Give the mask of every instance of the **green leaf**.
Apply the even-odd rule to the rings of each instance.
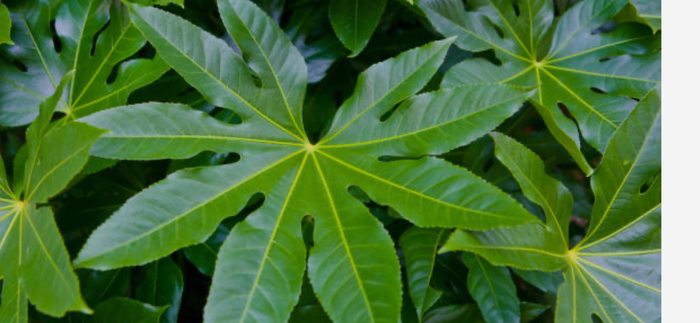
[[[10,16],[10,12],[6,6],[0,2],[0,45],[5,44],[13,44],[13,43],[10,37],[11,33],[11,28],[12,24]]]
[[[205,322],[223,322],[231,318],[240,322],[253,321],[260,317],[268,317],[275,322],[283,322],[289,319],[289,315],[299,297],[305,266],[306,249],[301,234],[301,221],[303,206],[301,202],[307,193],[302,190],[294,190],[302,180],[301,175],[308,161],[308,156],[304,156],[300,166],[294,166],[284,177],[279,179],[267,192],[266,199],[282,203],[264,203],[262,207],[235,226],[220,249],[208,302],[205,308]]]
[[[600,165],[592,179],[595,202],[589,231],[586,236],[571,252],[572,266],[564,272],[566,282],[560,287],[556,317],[561,321],[583,318],[595,313],[606,321],[635,321],[660,322],[661,289],[661,119],[660,98],[655,89],[641,101],[612,139]],[[635,270],[630,270],[631,266],[635,266]]]
[[[480,233],[459,231],[448,240],[444,250],[464,250],[478,253],[493,263],[531,270],[553,271],[558,265],[564,268],[564,282],[559,288],[556,314],[557,322],[587,321],[594,313],[605,322],[629,321],[656,322],[660,320],[660,303],[661,299],[660,280],[661,242],[660,237],[661,203],[660,159],[661,143],[660,95],[654,90],[645,96],[612,137],[600,165],[591,179],[595,201],[588,234],[572,249],[561,252],[560,248],[567,248],[568,242],[554,249],[552,240],[558,235],[548,222],[547,227],[527,225]],[[527,149],[501,135],[499,140],[511,143],[508,150],[501,148],[503,153]],[[525,160],[518,160],[519,165],[529,165]],[[524,191],[530,184],[520,182]],[[524,155],[516,151],[512,156]],[[521,239],[525,234],[531,239]]]
[[[278,141],[271,139],[250,138],[251,133],[262,133],[250,124],[232,125],[218,120],[206,114],[183,105],[163,103],[146,103],[135,105],[115,108],[78,120],[110,132],[100,138],[91,151],[92,155],[107,158],[142,160],[191,157],[203,151],[212,151],[221,153],[234,151],[243,152],[254,150],[259,146],[263,149],[279,147],[300,147],[301,143],[290,141]]]
[[[183,250],[188,260],[197,267],[198,270],[203,274],[210,277],[214,274],[215,266],[218,253],[223,243],[230,232],[225,226],[219,225],[214,233],[203,243],[188,247]]]
[[[118,1],[94,0],[67,0],[50,2],[36,1],[24,1],[10,8],[13,24],[12,33],[17,42],[11,46],[3,46],[2,53],[9,59],[0,61],[0,97],[4,103],[1,109],[0,124],[10,126],[25,125],[37,116],[39,103],[55,91],[59,82],[69,70],[75,70],[75,76],[62,98],[59,110],[74,118],[84,116],[93,112],[124,104],[131,92],[156,80],[169,68],[157,55],[154,59],[130,58],[144,46],[145,41],[131,22],[127,7]],[[60,47],[55,47],[51,32],[50,21],[54,21]],[[115,80],[107,82],[113,68],[117,70]]]
[[[173,323],[177,322],[184,286],[184,280],[182,272],[176,263],[170,258],[167,257],[145,266],[145,272],[143,280],[137,286],[135,292],[135,298],[140,301],[156,306],[160,306],[167,307],[160,320],[161,323]]]
[[[4,173],[0,185],[0,259],[5,265],[0,270],[9,291],[18,293],[10,297],[17,303],[3,302],[0,317],[9,321],[26,322],[26,299],[30,300],[39,311],[54,316],[62,316],[68,311],[92,312],[81,298],[77,277],[72,270],[67,252],[50,208],[36,208],[36,203],[44,202],[65,188],[87,161],[90,148],[103,131],[84,124],[70,123],[65,126],[59,123],[49,124],[63,89],[71,78],[72,73],[68,73],[61,81],[56,92],[40,103],[40,116],[27,128],[26,143],[14,166],[16,171],[15,185],[11,188]]]
[[[516,322],[520,322],[520,307],[515,286],[511,278],[509,270],[505,267],[497,267],[492,265],[480,257],[467,253],[463,253],[463,260],[469,268],[468,282],[469,292],[479,305],[482,314],[486,322],[491,323]]]
[[[115,270],[105,271],[83,270],[78,270],[77,273],[80,281],[84,299],[91,306],[95,306],[108,299],[125,296],[130,284],[131,272],[131,268],[120,268]]]
[[[87,161],[91,146],[104,131],[81,123],[70,123],[66,125],[51,132],[42,140],[37,152],[34,166],[26,173],[27,178],[26,201],[42,202],[63,190],[72,178],[80,171]]]
[[[357,56],[367,45],[378,24],[386,5],[386,0],[331,0],[329,10],[331,23],[336,34],[345,47],[351,51],[351,57]]]
[[[77,277],[71,270],[69,258],[51,212],[48,208],[34,209],[32,205],[17,206],[13,210],[5,215],[0,225],[2,236],[0,240],[0,260],[4,264],[0,271],[4,281],[3,291],[17,293],[3,299],[0,315],[3,321],[16,322],[26,322],[26,299],[30,300],[38,310],[53,316],[62,316],[68,311],[81,311],[85,313],[91,312],[80,296]]]
[[[620,13],[619,18],[624,21],[628,20],[641,22],[649,26],[653,31],[655,33],[661,29],[661,0],[630,0],[631,4],[627,9]]]
[[[157,323],[167,307],[156,307],[130,299],[124,298],[113,298],[104,302],[97,306],[95,313],[90,319],[90,323],[107,323],[128,322],[151,323]]]
[[[334,119],[327,136],[320,141],[321,144],[330,141],[342,141],[342,137],[337,140],[333,140],[346,130],[360,127],[365,122],[372,120],[376,123],[382,115],[396,104],[404,100],[417,92],[426,85],[430,77],[435,73],[442,62],[450,45],[454,40],[443,40],[423,47],[419,49],[414,49],[403,53],[394,58],[381,62],[370,67],[359,76],[353,95],[344,102]]]
[[[154,8],[147,8],[133,5],[132,20],[154,47],[160,52],[163,57],[185,80],[199,91],[208,102],[233,110],[252,126],[258,129],[257,133],[265,139],[275,139],[279,141],[287,141],[293,138],[302,139],[296,133],[294,122],[289,118],[292,114],[291,110],[281,111],[277,108],[285,99],[287,103],[298,103],[288,99],[283,93],[284,87],[276,87],[276,95],[270,95],[274,102],[261,94],[263,90],[257,87],[251,75],[251,69],[245,64],[244,60],[222,41],[178,17]],[[287,82],[305,82],[306,72],[291,68],[284,70]],[[246,46],[254,45],[259,38],[239,34],[234,35],[245,41]],[[266,78],[276,78],[275,70],[270,68],[255,72]],[[252,4],[243,4],[245,10],[250,10],[255,16],[264,15]],[[260,60],[265,61],[265,52],[249,50],[251,55],[256,55],[259,69]],[[248,26],[241,22],[236,13],[227,13],[236,19],[235,23],[246,31]],[[271,34],[278,40],[286,40],[281,31],[271,30]],[[266,93],[271,91],[270,86],[280,84],[275,82],[266,82]],[[230,12],[234,10],[223,1],[219,4],[227,7]],[[297,88],[298,84],[293,85],[284,83],[288,87]],[[227,66],[226,71],[220,70],[221,66]],[[258,33],[266,30],[253,29]],[[208,51],[201,51],[205,46]],[[290,53],[296,51],[289,48]]]
[[[543,291],[553,294],[557,293],[558,288],[564,280],[561,272],[545,272],[529,270],[520,270],[514,268],[512,271],[524,280]]]
[[[301,105],[306,87],[306,71],[301,57],[278,27],[250,1],[218,1],[223,21],[242,52],[242,58],[222,41],[178,17],[157,9],[132,5],[133,22],[168,63],[211,103],[235,111],[243,121],[232,126],[180,105],[148,103],[101,111],[79,121],[109,130],[92,151],[100,157],[131,159],[187,158],[203,151],[237,153],[241,159],[231,164],[179,170],[135,196],[92,234],[75,261],[76,266],[103,269],[147,264],[182,248],[205,242],[224,218],[236,215],[258,193],[265,195],[261,206],[233,227],[219,252],[211,291],[204,313],[205,322],[287,321],[300,295],[307,254],[300,224],[305,215],[314,217],[313,242],[308,259],[308,276],[321,305],[335,322],[361,322],[398,321],[401,299],[400,267],[393,241],[382,225],[348,189],[355,186],[378,204],[389,206],[414,224],[426,227],[489,229],[537,221],[518,202],[468,171],[434,157],[413,158],[429,154],[441,154],[482,136],[518,110],[531,93],[516,87],[484,85],[462,87],[411,97],[425,85],[440,66],[452,39],[434,42],[372,66],[360,76],[355,94],[342,105],[326,138],[312,145],[302,127]],[[382,123],[379,119],[395,105],[407,100]],[[384,155],[400,160],[384,161]]]
[[[417,312],[418,317],[422,318],[425,313],[441,296],[442,292],[431,287],[430,286],[434,270],[438,247],[445,242],[448,236],[447,230],[441,229],[423,229],[416,227],[412,227],[403,233],[400,240],[400,246],[406,262],[406,273],[408,280],[410,295]]]
[[[428,312],[423,322],[428,323],[451,323],[464,322],[483,323],[484,321],[477,305],[473,303],[469,304],[451,305],[440,307]]]
[[[460,0],[423,0],[419,4],[437,30],[448,36],[458,36],[455,44],[464,50],[479,51],[493,49],[501,65],[495,65],[482,58],[465,60],[450,70],[443,81],[443,86],[449,87],[464,84],[498,83],[537,88],[531,99],[552,134],[560,142],[586,174],[590,174],[592,169],[580,151],[579,134],[597,150],[604,153],[609,139],[636,104],[634,98],[641,98],[660,81],[660,52],[656,50],[659,38],[633,24],[619,25],[611,31],[598,30],[609,21],[627,4],[628,0],[598,0],[580,1],[565,12],[559,20],[555,20],[551,1],[541,0],[524,2],[485,0],[474,1],[466,12]],[[560,103],[572,115],[576,123],[561,112]],[[516,14],[515,5],[520,9]]]

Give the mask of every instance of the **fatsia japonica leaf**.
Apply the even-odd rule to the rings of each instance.
[[[569,211],[565,209],[548,219],[547,225],[528,225],[482,232],[457,231],[446,244],[445,250],[465,250],[479,254],[493,263],[533,270],[551,271],[562,268],[565,282],[558,288],[556,322],[590,322],[593,313],[605,322],[660,322],[661,201],[660,160],[661,142],[660,96],[653,89],[637,106],[620,126],[611,139],[600,165],[592,177],[592,184],[595,200],[588,232],[581,242],[568,251],[568,235],[554,248],[559,235],[551,219],[568,217]],[[533,163],[538,157],[514,140],[499,134],[495,134],[497,157],[514,173],[523,191],[534,190],[545,191],[544,184],[554,182],[543,171],[541,161]],[[551,205],[559,205],[558,198],[542,194],[539,198],[528,196],[535,203],[547,199]],[[514,165],[518,165],[532,176],[519,179]],[[505,162],[511,157],[516,164]],[[520,239],[524,235],[529,235],[529,239]]]
[[[443,80],[442,87],[489,83],[509,84],[537,88],[531,100],[553,136],[560,142],[586,174],[591,174],[592,169],[580,150],[579,134],[598,151],[604,152],[609,139],[636,104],[635,98],[641,98],[660,81],[660,52],[658,48],[659,37],[650,34],[648,29],[634,24],[621,24],[611,30],[603,28],[627,4],[629,0],[590,0],[578,2],[555,20],[552,0],[486,0],[470,1],[467,10],[461,0],[421,0],[418,4],[435,28],[446,36],[458,36],[455,44],[464,50],[475,51],[493,50],[501,65],[496,65],[482,58],[468,59],[452,68]],[[566,113],[570,113],[574,120],[567,117]]]
[[[468,281],[469,292],[479,305],[484,320],[488,323],[495,323],[520,322],[520,307],[519,300],[516,294],[516,288],[511,278],[508,268],[494,266],[482,258],[473,254],[465,253],[462,259],[469,268]]]
[[[73,118],[84,116],[93,112],[124,104],[131,92],[158,79],[170,67],[157,55],[152,59],[128,59],[144,46],[145,40],[131,22],[127,7],[119,1],[109,0],[63,0],[59,1],[22,1],[10,8],[13,23],[12,36],[16,41],[15,45],[0,48],[4,57],[0,62],[0,98],[3,102],[0,112],[0,125],[15,126],[27,124],[37,116],[39,103],[45,98],[54,93],[59,82],[68,71],[74,70],[75,74],[70,84],[63,95],[58,109]],[[52,39],[51,22],[55,20],[56,40]],[[116,67],[116,79],[107,80]]]
[[[135,196],[92,234],[74,263],[80,267],[106,269],[146,264],[184,247],[204,242],[224,218],[238,214],[252,197],[264,194],[262,205],[233,227],[220,249],[204,316],[205,322],[287,321],[300,295],[305,268],[320,303],[334,322],[394,322],[399,319],[401,302],[400,268],[394,245],[385,228],[351,192],[350,187],[357,187],[377,203],[395,208],[402,217],[420,226],[482,230],[537,221],[511,197],[469,172],[430,155],[444,153],[486,134],[515,112],[532,93],[506,85],[470,85],[414,96],[429,80],[441,64],[453,39],[437,41],[372,66],[360,75],[354,94],[342,105],[327,135],[314,145],[308,141],[301,114],[306,87],[306,69],[302,57],[274,21],[248,0],[219,0],[218,4],[224,24],[244,56],[239,56],[226,43],[178,17],[155,8],[131,5],[134,24],[177,72],[210,102],[241,115],[242,124],[227,124],[178,104],[148,103],[109,109],[84,118],[79,121],[110,131],[97,142],[92,153],[103,158],[124,159],[186,158],[203,151],[235,152],[241,157],[236,163],[179,170]],[[307,257],[301,223],[305,215],[314,217],[313,244]],[[383,122],[380,118],[397,105],[395,112]],[[386,155],[400,160],[384,162]]]
[[[430,284],[434,271],[436,257],[438,248],[444,243],[449,235],[449,231],[444,229],[424,229],[416,227],[412,227],[402,234],[400,241],[400,246],[406,262],[406,271],[411,299],[416,309],[418,317],[421,318],[431,306],[435,304],[442,294],[442,292],[431,287]]]
[[[3,301],[0,310],[0,320],[10,322],[27,322],[27,300],[31,301],[38,310],[52,316],[62,316],[68,311],[92,312],[81,298],[77,277],[72,270],[68,256],[50,208],[44,207],[37,208],[37,204],[60,192],[81,169],[88,159],[90,147],[104,131],[82,123],[49,124],[63,89],[71,78],[71,72],[59,83],[56,93],[40,103],[40,114],[27,130],[24,164],[15,164],[16,174],[20,174],[21,179],[15,178],[15,184],[10,186],[4,173],[0,182],[0,208],[2,212],[0,218],[0,261],[3,265],[0,269],[0,275],[3,279]]]
[[[331,23],[336,34],[345,47],[351,51],[351,56],[356,56],[366,47],[370,39],[378,24],[386,5],[387,0],[331,0],[329,10]]]

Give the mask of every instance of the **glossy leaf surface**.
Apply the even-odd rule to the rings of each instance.
[[[386,5],[386,0],[331,0],[329,10],[331,22],[336,34],[342,43],[352,52],[351,55],[356,56],[364,49],[378,24]]]
[[[28,124],[37,116],[39,103],[44,99],[54,93],[60,80],[72,69],[75,73],[70,85],[62,94],[61,103],[58,109],[72,118],[84,116],[93,112],[124,104],[131,92],[158,79],[169,67],[157,56],[153,59],[128,59],[145,45],[145,41],[138,30],[131,23],[127,7],[119,2],[107,0],[67,0],[63,1],[22,1],[10,8],[13,26],[12,37],[18,39],[14,45],[0,48],[2,52],[8,59],[0,61],[0,98],[4,101],[0,111],[0,125],[15,126]],[[52,37],[51,21],[55,21],[56,38]],[[116,78],[107,80],[116,68]]]
[[[661,300],[660,271],[661,252],[660,243],[661,199],[660,164],[660,96],[654,89],[641,101],[612,138],[601,163],[591,179],[595,200],[590,228],[583,240],[568,251],[568,238],[559,246],[565,250],[553,248],[554,243],[546,242],[557,237],[557,232],[552,228],[549,217],[546,228],[540,225],[528,225],[478,233],[461,231],[452,236],[446,245],[445,250],[468,250],[481,255],[493,263],[521,268],[547,271],[563,268],[565,282],[559,287],[556,314],[557,322],[586,321],[594,314],[606,322],[629,321],[660,322],[660,304]],[[502,161],[505,155],[537,157],[513,140],[501,135],[494,135]],[[520,186],[526,191],[537,185],[519,180]],[[526,234],[536,238],[526,242],[514,237]],[[518,165],[529,165],[527,158],[519,159]]]
[[[482,136],[518,110],[530,94],[516,87],[487,85],[468,86],[414,96],[425,85],[441,63],[453,39],[433,42],[372,66],[359,77],[355,93],[341,107],[327,135],[317,145],[310,144],[302,127],[301,110],[305,89],[306,72],[301,56],[271,18],[249,1],[218,1],[225,27],[242,51],[245,60],[220,40],[177,17],[157,9],[132,6],[133,22],[166,61],[207,99],[242,116],[241,124],[226,124],[180,105],[151,103],[107,109],[79,121],[110,131],[97,142],[92,154],[107,158],[130,159],[187,158],[203,151],[236,152],[241,160],[231,164],[180,170],[135,196],[93,233],[76,260],[77,266],[104,269],[146,264],[181,248],[206,241],[223,219],[237,214],[256,193],[265,194],[263,205],[234,226],[219,251],[212,287],[204,313],[205,322],[287,321],[299,297],[305,267],[320,304],[335,322],[393,322],[398,320],[401,301],[400,268],[393,243],[386,230],[347,189],[355,185],[367,193],[371,199],[394,208],[407,220],[424,227],[456,227],[481,230],[536,221],[516,201],[471,173],[434,157],[384,162],[382,156],[418,157],[446,152]],[[314,218],[313,244],[307,259],[300,219],[310,213]],[[398,103],[402,103],[386,121],[380,123],[380,117]],[[252,72],[263,82],[256,85]]]
[[[559,19],[554,19],[553,2],[546,0],[512,1],[482,0],[471,3],[467,11],[459,0],[423,0],[418,3],[435,28],[446,36],[459,36],[455,44],[465,50],[476,51],[493,50],[501,65],[495,65],[482,58],[466,60],[451,69],[443,81],[443,86],[449,87],[464,84],[498,83],[537,88],[531,99],[552,134],[565,148],[585,173],[590,174],[593,170],[580,150],[579,134],[598,151],[604,152],[610,138],[636,104],[635,99],[641,98],[660,81],[660,53],[657,49],[659,38],[633,24],[621,24],[610,31],[604,26],[629,2],[625,0],[600,0],[580,1],[567,10]],[[566,116],[570,113],[574,121]]]

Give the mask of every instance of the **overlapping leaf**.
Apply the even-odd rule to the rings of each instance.
[[[58,83],[68,71],[75,70],[75,76],[63,95],[59,109],[74,118],[84,116],[96,111],[124,104],[132,91],[156,80],[169,68],[157,55],[154,59],[128,59],[144,46],[145,41],[130,20],[127,7],[119,1],[109,0],[63,0],[59,1],[22,1],[10,8],[12,19],[12,38],[16,40],[15,44],[0,47],[4,58],[0,60],[0,98],[3,102],[0,112],[0,125],[13,126],[28,124],[37,116],[39,103],[55,92]],[[52,34],[52,21],[55,21],[56,39]],[[116,73],[116,78],[110,78],[111,73]]]
[[[516,201],[468,171],[426,154],[440,154],[470,142],[491,130],[516,111],[531,93],[515,87],[486,85],[467,86],[415,96],[440,66],[452,39],[431,43],[370,67],[360,77],[354,94],[342,105],[327,135],[315,146],[306,139],[301,112],[306,86],[306,69],[301,55],[271,18],[249,1],[219,0],[219,8],[224,24],[244,56],[239,56],[226,43],[177,17],[157,9],[133,5],[131,13],[135,25],[171,66],[209,101],[239,114],[242,124],[224,124],[205,114],[174,104],[150,103],[114,108],[79,120],[110,131],[96,145],[92,153],[103,158],[136,159],[187,158],[201,151],[236,152],[241,160],[232,164],[180,170],[132,198],[91,236],[76,260],[77,266],[104,269],[144,264],[165,256],[178,249],[205,241],[223,219],[237,214],[257,192],[266,195],[261,207],[234,226],[220,251],[204,316],[206,322],[286,321],[299,298],[307,253],[301,231],[301,218],[310,213],[314,218],[313,244],[308,259],[308,275],[322,306],[335,322],[394,322],[399,319],[401,296],[399,265],[393,242],[379,221],[347,189],[356,185],[378,203],[395,208],[406,219],[423,227],[457,227],[465,229],[488,229],[536,221]],[[380,118],[401,102],[388,120]],[[404,157],[397,161],[385,162],[383,156]]]
[[[331,22],[336,34],[345,47],[352,51],[351,55],[356,56],[365,48],[378,24],[386,5],[386,0],[331,0],[329,11]]]
[[[421,0],[419,4],[435,28],[446,36],[459,36],[455,44],[463,49],[471,51],[493,50],[501,65],[496,65],[482,58],[467,60],[452,68],[443,81],[443,87],[489,83],[510,84],[538,89],[531,99],[552,134],[567,150],[585,173],[590,174],[592,169],[580,150],[579,134],[597,150],[604,153],[609,139],[636,104],[635,98],[641,98],[660,81],[660,54],[657,50],[659,38],[650,34],[647,29],[634,24],[618,25],[610,31],[607,23],[627,4],[628,0],[594,0],[580,1],[567,10],[560,18],[555,19],[551,0],[486,0],[470,1],[466,9],[461,0]],[[570,113],[574,120],[567,117],[566,113]]]
[[[23,150],[25,158],[16,160],[14,184],[9,185],[4,167],[0,167],[2,174],[0,183],[0,261],[3,265],[0,269],[0,275],[3,279],[3,301],[0,310],[0,322],[27,322],[27,299],[40,311],[54,316],[62,316],[68,311],[81,311],[87,313],[91,311],[81,297],[77,278],[72,270],[69,258],[51,211],[48,207],[37,208],[37,204],[60,192],[79,171],[87,161],[90,147],[104,131],[85,124],[50,125],[51,116],[63,90],[72,74],[68,74],[59,84],[56,93],[41,103],[39,118],[27,129],[27,143]]]
[[[655,89],[642,100],[612,137],[599,167],[591,178],[595,199],[590,228],[584,239],[568,251],[568,234],[560,235],[559,228],[565,229],[570,210],[570,194],[557,182],[543,173],[543,165],[537,156],[512,139],[498,134],[493,135],[497,148],[497,156],[513,174],[528,198],[542,207],[547,215],[547,225],[534,224],[483,232],[458,232],[446,243],[445,250],[466,250],[479,254],[493,263],[531,270],[552,271],[563,268],[565,281],[559,288],[556,315],[557,322],[589,322],[593,313],[605,322],[660,322],[660,282],[661,240],[660,236],[661,204],[660,158],[661,140],[660,97]]]

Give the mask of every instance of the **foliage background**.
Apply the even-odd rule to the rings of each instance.
[[[333,22],[333,5],[323,0],[275,1],[256,1],[285,31],[307,62],[309,83],[305,103],[305,128],[313,142],[328,128],[337,108],[352,94],[359,74],[370,66],[408,50],[444,38],[409,0],[388,0],[377,25],[364,49],[342,43]],[[216,253],[231,229],[260,205],[263,200],[252,198],[241,213],[224,221],[204,244],[188,247],[156,262],[145,265],[104,271],[77,269],[83,296],[88,305],[103,316],[106,323],[124,313],[106,314],[109,306],[127,306],[116,302],[131,302],[124,298],[169,308],[151,309],[150,315],[163,322],[198,322],[202,320],[204,307],[210,288]],[[135,161],[110,162],[93,157],[62,192],[41,205],[51,207],[71,260],[75,258],[92,232],[132,196],[176,171],[190,167],[232,163],[238,161],[238,155],[206,152],[185,160]],[[562,145],[557,142],[534,106],[527,102],[522,109],[499,126],[497,131],[517,140],[540,157],[548,174],[563,183],[574,197],[569,232],[571,245],[578,243],[586,233],[594,203],[591,180]],[[476,286],[487,288],[471,277],[481,258],[460,252],[437,253],[429,288],[441,292],[434,305],[418,310],[426,312],[422,322],[512,322],[512,317],[484,318]],[[504,302],[515,302],[521,322],[553,322],[558,285],[564,280],[560,272],[545,274],[486,264],[506,285],[501,288],[515,290],[497,294],[507,298]],[[539,206],[527,199],[507,167],[496,158],[494,142],[486,136],[466,146],[441,155],[447,161],[470,170],[510,194],[532,213],[544,220],[545,215]],[[183,103],[234,124],[237,117],[229,111],[210,104],[171,69],[153,83],[134,92],[128,98],[128,104],[156,101]],[[410,239],[412,224],[400,218],[394,209],[375,203],[360,191],[355,194],[385,226],[395,243],[402,267],[403,293],[402,322],[419,322],[416,309],[409,296],[403,239]],[[171,3],[164,8],[231,44],[233,40],[227,35],[214,0],[187,0],[180,6]],[[437,90],[449,68],[469,58],[481,58],[496,64],[501,64],[493,50],[470,52],[452,46],[438,71],[421,92]],[[291,316],[290,322],[329,322],[305,275],[300,299]],[[26,128],[21,125],[2,127],[0,144],[3,159],[11,175],[16,155],[26,142]],[[100,319],[73,312],[59,320],[29,307],[30,322],[80,322]],[[634,20],[640,29],[646,22],[653,26],[644,32],[651,34],[661,27],[654,22],[644,21],[630,6],[616,18],[618,22]],[[582,140],[581,152],[594,169],[598,167],[602,154]],[[153,58],[156,52],[149,43],[127,58]],[[303,223],[305,241],[310,244],[314,222],[308,217]],[[558,16],[577,1],[555,0],[555,8]],[[444,241],[448,233],[440,233],[436,240]],[[118,68],[118,62],[109,73],[112,78]],[[0,29],[0,44],[5,40]],[[2,55],[6,63],[12,58]],[[12,8],[13,1],[5,1]]]

